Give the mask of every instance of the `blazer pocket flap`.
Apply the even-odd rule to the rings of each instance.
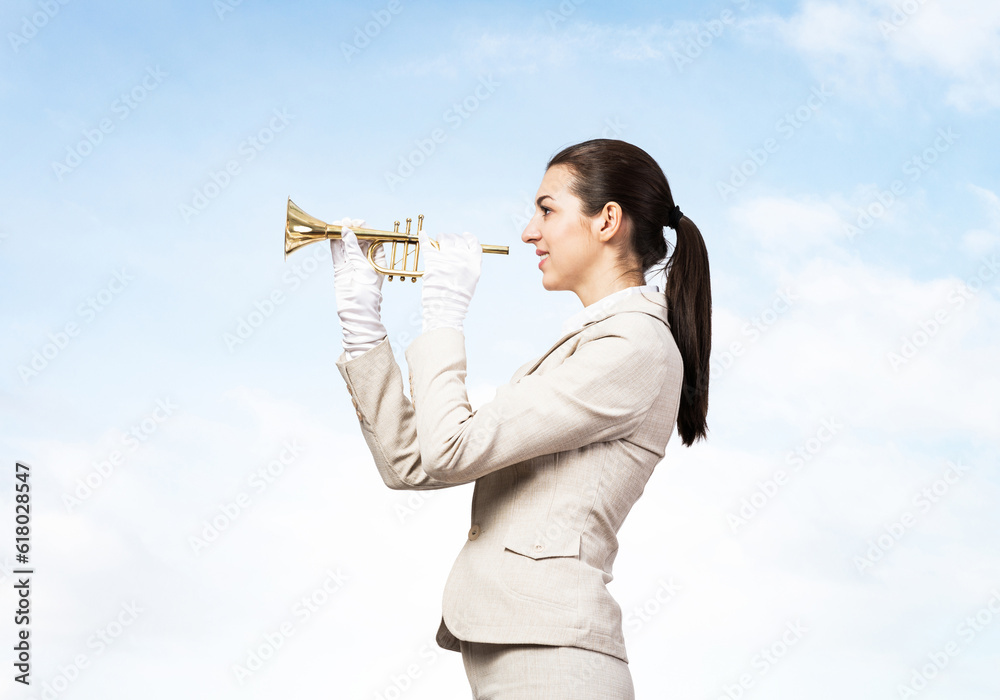
[[[562,556],[580,556],[581,534],[574,530],[552,524],[546,528],[526,529],[511,529],[502,542],[505,548],[522,555],[535,559]]]

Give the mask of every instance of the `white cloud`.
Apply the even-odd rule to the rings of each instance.
[[[811,0],[804,3],[798,13],[789,18],[771,17],[761,22],[763,26],[770,25],[781,38],[824,70],[838,73],[841,85],[853,86],[857,92],[877,94],[880,100],[898,95],[900,81],[897,76],[900,69],[929,71],[948,82],[947,101],[960,110],[1000,107],[1000,6],[990,0],[956,0],[946,3],[912,1],[907,3],[885,0],[852,1],[844,3]]]
[[[992,191],[982,187],[970,184],[968,187],[973,192],[984,202],[990,215],[995,227],[1000,228],[1000,198]]]
[[[737,359],[725,380],[739,383],[746,391],[782,395],[786,406],[814,404],[818,395],[837,412],[884,434],[905,434],[917,426],[944,435],[990,437],[1000,416],[991,397],[1000,391],[996,374],[984,372],[983,353],[1000,350],[1000,306],[996,292],[1000,271],[996,269],[997,248],[989,249],[977,228],[965,234],[967,245],[975,245],[975,257],[961,261],[958,270],[923,281],[914,280],[905,272],[865,262],[852,253],[852,246],[843,235],[837,196],[828,200],[764,198],[751,200],[732,210],[731,217],[744,233],[760,243],[759,264],[777,284],[788,287],[799,297],[790,310],[765,327],[758,341],[748,344],[743,318],[720,324],[717,348],[724,349],[734,340],[742,340],[749,346],[745,357]],[[948,398],[955,386],[967,387],[962,401],[954,404]],[[980,189],[981,197],[992,202],[993,193]],[[937,410],[943,401],[950,404],[948,412]],[[760,312],[765,312],[771,302],[762,300]]]
[[[982,201],[992,224],[988,230],[979,228],[968,231],[961,238],[962,249],[969,254],[978,257],[984,256],[1000,248],[1000,198],[993,191],[971,184],[967,187]]]
[[[818,246],[828,246],[832,239],[831,233],[840,238],[843,222],[838,213],[838,208],[830,203],[812,199],[799,200],[780,197],[760,197],[740,203],[731,210],[732,220],[739,222],[741,231],[751,236],[763,247],[773,250],[786,250],[798,252]]]
[[[674,67],[675,53],[680,52],[691,61],[695,60],[713,44],[740,30],[746,21],[735,7],[730,10],[725,23],[718,17],[708,17],[703,21],[679,19],[664,23],[659,21],[638,25],[599,23],[574,19],[552,27],[542,20],[526,31],[512,32],[483,31],[456,41],[454,53],[414,59],[389,69],[394,73],[420,75],[435,73],[449,77],[456,76],[456,66],[480,66],[500,73],[531,73],[566,66],[582,58],[598,56],[624,62],[667,62]]]
[[[455,78],[459,66],[478,66],[501,74],[532,73],[570,65],[585,57],[598,55],[623,62],[666,62],[673,68],[676,61],[689,62],[734,35],[749,43],[776,35],[821,70],[836,92],[878,97],[879,102],[902,100],[903,71],[927,72],[944,80],[946,102],[963,111],[1000,107],[1000,6],[990,0],[955,0],[949,3],[922,2],[900,3],[895,0],[850,0],[846,2],[808,0],[789,18],[774,14],[746,15],[736,6],[727,9],[727,22],[714,15],[699,21],[681,19],[637,25],[589,22],[573,18],[552,27],[540,12],[527,30],[521,32],[479,31],[458,38],[450,53],[417,57],[390,68],[391,72],[416,76],[435,74]]]

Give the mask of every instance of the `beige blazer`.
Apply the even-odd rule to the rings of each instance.
[[[435,489],[475,481],[469,534],[447,580],[437,641],[444,649],[459,651],[458,639],[494,643],[531,643],[575,646],[608,653],[627,662],[620,607],[607,589],[618,548],[617,532],[663,454],[676,420],[683,374],[681,358],[669,329],[664,295],[645,291],[607,302],[597,318],[560,338],[543,356],[520,367],[508,385],[499,387],[493,400],[473,412],[467,399],[464,335],[455,329],[441,328],[420,335],[405,352],[410,372],[410,398],[405,397],[401,375],[387,340],[350,361],[343,353],[336,362],[354,402],[363,433],[383,481],[393,489]]]

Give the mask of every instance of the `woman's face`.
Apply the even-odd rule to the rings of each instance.
[[[583,216],[579,199],[570,192],[571,172],[566,166],[556,165],[547,170],[536,194],[535,212],[521,236],[523,241],[534,245],[539,256],[539,266],[542,271],[542,283],[546,290],[568,290],[577,291],[578,287],[588,279],[596,262],[600,246],[591,234],[591,220]]]

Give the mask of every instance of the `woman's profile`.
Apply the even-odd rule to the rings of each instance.
[[[406,350],[410,390],[408,397],[379,315],[381,277],[366,262],[367,243],[348,232],[332,242],[339,316],[344,334],[344,353],[337,359],[380,476],[393,489],[436,489],[475,481],[468,535],[447,580],[437,640],[441,647],[460,652],[475,698],[634,698],[619,606],[608,590],[621,526],[663,454],[675,426],[685,446],[706,436],[711,335],[711,297],[708,257],[700,231],[677,207],[662,169],[643,149],[619,140],[596,139],[565,148],[549,161],[536,196],[535,211],[520,238],[535,248],[545,290],[573,290],[584,307],[565,322],[558,338],[544,354],[522,365],[492,399],[473,412],[467,398],[463,323],[479,277],[482,251],[475,236],[442,234],[436,250],[421,235],[423,331]],[[647,273],[662,261],[667,272],[664,291],[646,282]],[[665,227],[677,232],[673,251],[669,253]]]

